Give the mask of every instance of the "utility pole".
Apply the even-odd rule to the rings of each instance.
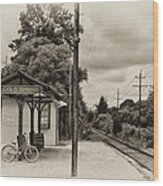
[[[120,91],[118,87],[117,89],[117,99],[116,97],[117,104],[117,108],[119,108],[119,101],[123,99],[121,98],[120,97]]]
[[[73,112],[72,111],[73,115],[72,130],[72,167],[71,174],[72,176],[76,176],[77,174],[77,167],[78,149],[78,70],[79,52],[79,3],[75,3],[74,9],[74,13],[75,31],[74,47],[73,64],[74,68],[73,71],[73,104],[72,108]]]
[[[70,60],[69,65],[69,106],[68,104],[69,108],[68,106],[69,112],[69,132],[68,130],[69,135],[69,139],[71,139],[71,131],[70,131],[72,124],[72,64]]]
[[[139,95],[138,93],[139,97],[139,122],[138,124],[139,134],[140,132],[141,125],[140,127],[141,119],[141,109],[142,95],[142,87],[146,87],[149,85],[142,85],[142,79],[145,79],[145,76],[142,76],[142,69],[141,69],[138,76],[136,76],[134,77],[138,79],[138,85],[133,85],[134,87],[138,87]]]
[[[117,108],[119,108],[119,101],[123,99],[121,98],[120,97],[120,89],[118,88],[117,87],[116,98],[115,97]]]

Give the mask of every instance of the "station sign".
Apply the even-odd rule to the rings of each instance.
[[[38,92],[42,91],[42,87],[37,85],[1,85],[1,94],[5,94],[9,95],[16,94],[22,94],[20,95],[24,94],[23,95],[31,94],[40,93]]]

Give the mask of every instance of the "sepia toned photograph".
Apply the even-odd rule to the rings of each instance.
[[[157,105],[155,97],[157,80],[155,74],[157,70],[155,56],[155,43],[157,35],[155,28],[157,20],[157,8],[153,0],[146,0],[138,1],[119,1],[68,3],[34,4],[2,4],[1,9],[1,176],[6,177],[57,178],[62,179],[66,178],[120,180],[141,180],[152,181],[157,177],[157,163],[156,124],[156,110]]]

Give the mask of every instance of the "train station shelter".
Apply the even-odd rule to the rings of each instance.
[[[46,145],[57,145],[59,137],[59,109],[66,106],[68,104],[63,101],[63,95],[56,90],[53,86],[46,84],[32,77],[21,71],[18,71],[4,78],[2,78],[1,83],[2,105],[2,112],[4,108],[3,101],[6,99],[12,99],[16,100],[18,111],[16,127],[17,127],[17,134],[18,144],[20,147],[23,142],[24,125],[24,117],[25,115],[24,110],[24,106],[28,107],[29,113],[28,119],[29,127],[29,134],[30,144],[37,146],[38,149],[40,149]]]

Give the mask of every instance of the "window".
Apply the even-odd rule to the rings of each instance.
[[[51,104],[50,103],[46,104],[47,105],[43,108],[42,112],[41,123],[41,129],[50,129],[50,124],[51,116],[50,112],[51,114]]]

